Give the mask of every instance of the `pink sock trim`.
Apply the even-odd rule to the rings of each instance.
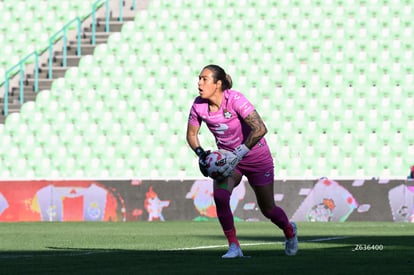
[[[275,206],[272,210],[267,213],[264,213],[267,218],[268,218],[277,226],[282,230],[285,236],[285,238],[290,239],[295,236],[294,235],[293,228],[289,221],[289,220],[286,214],[283,209],[277,206]]]
[[[238,246],[240,246],[240,245],[236,236],[236,230],[234,227],[233,229],[226,231],[224,231],[224,233],[228,241],[228,244],[234,243]]]
[[[284,234],[286,239],[290,239],[294,237],[294,233],[292,225],[289,223],[283,230]]]

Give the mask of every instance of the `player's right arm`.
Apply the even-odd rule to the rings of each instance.
[[[198,106],[197,102],[198,102],[199,98],[196,98],[195,101],[191,107],[188,119],[187,128],[187,132],[186,136],[188,144],[197,155],[199,157],[203,156],[204,158],[206,154],[206,153],[202,148],[199,140],[198,135],[202,122],[201,118],[197,110]]]
[[[188,144],[193,150],[199,158],[199,168],[202,174],[207,177],[208,175],[207,170],[207,166],[205,160],[210,151],[205,151],[201,146],[198,138],[198,134],[200,127],[200,125],[193,125],[189,122],[187,126],[187,136],[186,134]]]
[[[191,147],[195,152],[196,148],[201,147],[198,137],[198,134],[200,127],[199,125],[193,125],[190,123],[188,123],[187,128],[187,136],[186,134],[187,141],[190,147]]]

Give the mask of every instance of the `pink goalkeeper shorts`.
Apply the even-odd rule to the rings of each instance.
[[[235,168],[235,172],[245,176],[246,176],[251,186],[261,186],[275,183],[274,182],[274,164],[272,156],[269,149],[267,145],[264,145],[260,147],[256,147],[249,152]]]

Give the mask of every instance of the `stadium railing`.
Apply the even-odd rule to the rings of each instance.
[[[5,71],[4,94],[4,115],[7,116],[8,114],[8,106],[9,84],[9,75],[12,74],[16,72],[16,68],[19,68],[18,72],[20,77],[19,82],[20,103],[23,104],[24,100],[24,94],[23,90],[24,84],[24,74],[25,70],[24,68],[25,64],[30,58],[34,56],[35,63],[34,74],[34,80],[35,78],[34,87],[34,91],[37,92],[38,90],[38,84],[39,54],[35,51],[24,58],[17,64]]]

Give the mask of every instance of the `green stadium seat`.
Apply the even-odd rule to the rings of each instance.
[[[49,106],[50,102],[54,97],[54,93],[53,93],[49,90],[41,90],[37,95],[35,100],[35,104],[36,110],[43,110]]]
[[[5,132],[12,135],[18,133],[20,125],[20,113],[11,113],[6,117]]]
[[[359,176],[406,175],[406,161],[411,157],[412,139],[408,133],[413,131],[413,96],[409,88],[412,83],[412,24],[403,2],[381,9],[386,4],[373,1],[368,4],[374,9],[355,9],[347,1],[345,8],[330,2],[323,7],[310,2],[244,1],[216,1],[198,2],[183,0],[174,2],[151,1],[147,10],[138,13],[134,21],[125,23],[120,34],[111,34],[108,44],[98,44],[93,54],[81,59],[79,68],[70,68],[62,79],[57,80],[49,91],[40,92],[35,102],[23,107],[20,117],[7,118],[1,135],[21,133],[30,138],[26,140],[1,138],[19,150],[16,156],[29,173],[45,174],[46,170],[35,165],[43,162],[52,173],[103,177],[129,175],[148,177],[198,177],[196,160],[184,140],[187,115],[190,105],[197,93],[197,77],[200,68],[208,62],[222,64],[233,77],[235,89],[240,89],[253,102],[269,127],[268,137],[278,170],[277,177]],[[42,4],[37,10],[30,8],[27,18],[38,18],[37,11],[54,11],[50,18],[57,22],[74,13],[63,13],[61,7],[84,15],[90,1],[64,1],[60,3]],[[27,154],[34,135],[42,149],[36,160],[21,160],[21,153]],[[40,20],[30,26],[9,25],[5,28],[0,25],[3,34],[7,28],[39,30],[50,21]],[[3,20],[21,8],[34,7],[31,0],[19,6],[3,8]],[[206,147],[215,148],[214,139],[204,127],[199,138]],[[165,155],[165,161],[153,163],[150,154]],[[23,36],[12,38],[0,34],[0,41],[22,41]],[[2,56],[10,56],[15,49],[6,45],[2,50]],[[27,174],[22,170],[12,172],[6,162],[4,174]],[[380,13],[382,25],[371,24]],[[233,42],[231,47],[221,43],[223,37]],[[208,24],[204,19],[208,17],[221,19]],[[149,130],[152,136],[143,138],[142,133]],[[138,143],[143,139],[151,139],[153,143]],[[30,38],[33,43],[39,43],[43,39]],[[398,11],[399,21],[394,20],[394,11]],[[59,23],[47,29],[51,32]],[[362,27],[373,29],[367,33]],[[26,44],[22,49],[33,49]],[[48,142],[47,135],[54,138]],[[376,7],[380,12],[373,13]],[[55,150],[58,156],[51,154]]]

